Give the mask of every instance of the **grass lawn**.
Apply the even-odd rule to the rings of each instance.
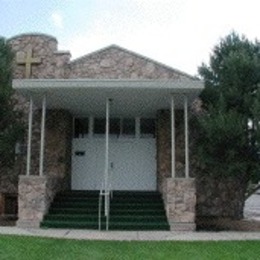
[[[100,259],[104,260],[108,259],[111,260],[118,259],[122,260],[127,259],[136,259],[140,260],[147,259],[190,259],[192,260],[197,259],[201,260],[206,259],[254,259],[260,259],[260,241],[227,241],[215,242],[211,241],[199,242],[181,242],[177,241],[159,242],[136,241],[132,242],[108,241],[85,241],[61,239],[30,237],[4,235],[0,235],[0,260],[29,260],[33,259],[40,260],[44,259],[53,260],[59,259],[63,260],[92,259],[90,260]]]

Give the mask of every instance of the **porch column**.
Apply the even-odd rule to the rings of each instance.
[[[171,101],[171,177],[174,178],[176,177],[175,170],[175,107],[174,96],[172,96]]]
[[[27,158],[26,175],[28,176],[30,175],[31,161],[31,148],[32,132],[32,126],[33,110],[33,100],[31,96],[30,98],[29,114],[28,117],[28,132],[27,149]]]
[[[185,140],[185,178],[189,178],[189,144],[188,127],[188,99],[186,95],[184,97],[184,122]]]
[[[111,99],[107,98],[106,103],[106,125],[105,142],[105,163],[104,180],[105,192],[109,191],[108,190],[108,177],[109,159],[109,129],[110,125],[109,123],[110,109],[110,105]]]
[[[39,175],[42,176],[43,176],[43,172],[44,154],[45,136],[45,130],[46,112],[46,96],[44,96],[42,102],[42,111],[41,128],[41,132],[40,149],[40,158],[39,171]]]

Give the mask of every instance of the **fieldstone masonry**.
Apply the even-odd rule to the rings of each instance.
[[[40,222],[43,218],[44,215],[47,211],[51,202],[55,195],[58,189],[56,188],[60,186],[58,178],[47,176],[20,176],[19,183],[19,197],[18,201],[19,207],[18,211],[19,219],[17,222],[17,227],[39,227]]]
[[[54,37],[42,34],[25,34],[9,39],[9,43],[16,54],[16,61],[14,65],[14,78],[19,79],[27,78],[40,79],[65,79],[70,78],[111,79],[195,79],[188,75],[114,45],[113,45],[70,62],[70,52],[57,50],[57,41]],[[20,176],[19,183],[19,215],[18,226],[38,226],[48,208],[51,201],[57,192],[70,186],[71,160],[72,117],[68,111],[56,109],[46,111],[46,126],[44,176],[38,176],[39,168],[39,161],[40,121],[41,109],[34,107],[32,147],[32,176]],[[195,206],[196,199],[194,181],[193,179],[170,179],[171,166],[170,161],[171,154],[170,129],[170,111],[158,111],[157,122],[157,157],[158,165],[157,169],[158,189],[162,192],[168,217],[172,230],[194,230]],[[183,111],[176,111],[176,166],[178,177],[182,177],[184,170],[184,152]],[[25,110],[25,122],[27,122],[28,104],[23,98],[16,95],[15,97],[18,101],[17,108]],[[25,165],[25,157],[22,164]]]
[[[166,212],[170,227],[172,231],[191,231],[196,229],[195,220],[196,191],[195,186],[195,180],[190,178],[164,178],[164,185],[163,195]]]
[[[57,41],[54,37],[43,34],[25,34],[9,39],[9,43],[16,54],[16,60],[20,61],[22,60],[26,60],[28,53],[31,53],[33,58],[38,58],[39,62],[32,64],[30,73],[28,78],[39,78],[43,79],[62,78],[68,78],[68,64],[71,56],[69,52],[65,51],[57,51]],[[20,62],[14,62],[14,78],[18,79],[25,78],[26,74],[25,65]]]
[[[109,47],[97,52],[87,55],[75,60],[70,63],[70,78],[79,78],[112,79],[178,79],[191,78],[190,76],[172,69],[166,66],[148,59],[148,58],[137,55],[132,52],[119,47],[115,45]]]
[[[170,110],[162,110],[157,112],[157,181],[158,189],[162,194],[167,216],[171,229],[175,231],[185,230],[188,231],[195,230],[196,227],[195,222],[196,190],[195,183],[195,179],[191,178],[186,179],[184,171],[185,166],[184,149],[184,130],[183,126],[184,122],[183,115],[183,111],[179,110],[175,110],[175,127],[176,125],[175,137],[176,149],[175,147],[176,159],[176,178],[171,178],[171,127]]]

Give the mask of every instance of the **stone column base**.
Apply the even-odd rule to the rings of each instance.
[[[16,226],[20,228],[39,228],[40,226],[40,221],[38,220],[19,220],[16,222]]]
[[[39,227],[41,221],[47,209],[46,190],[47,180],[46,176],[20,176],[18,190],[19,194],[18,203],[18,216],[19,218],[16,224],[19,227]]]
[[[194,223],[189,223],[175,222],[173,223],[169,223],[170,225],[170,230],[173,231],[196,231],[196,224]]]
[[[196,230],[195,219],[196,192],[195,185],[195,179],[187,178],[168,178],[164,180],[163,191],[163,195],[164,203],[169,224],[172,231],[192,231]]]

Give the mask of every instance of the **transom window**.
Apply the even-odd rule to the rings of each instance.
[[[129,137],[154,138],[155,136],[155,120],[151,118],[143,118],[139,119],[133,118],[109,118],[109,132],[110,136],[121,137]],[[106,131],[106,118],[95,118],[90,121],[89,118],[75,118],[74,123],[74,138],[82,138],[86,137],[90,134],[94,136],[103,136]]]
[[[83,138],[87,136],[89,132],[89,119],[87,118],[75,118],[74,123],[74,138]]]

